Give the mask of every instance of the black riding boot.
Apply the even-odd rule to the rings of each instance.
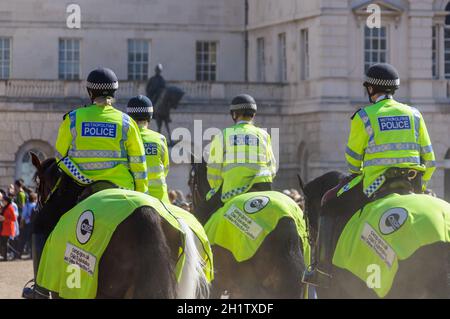
[[[38,272],[39,264],[44,247],[47,237],[43,234],[32,234],[32,247],[33,267],[35,283],[32,287],[25,287],[22,294],[23,298],[28,299],[49,299],[50,295],[49,291],[42,287],[38,286],[36,279]]]

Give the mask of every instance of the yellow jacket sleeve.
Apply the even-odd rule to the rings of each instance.
[[[427,183],[431,178],[436,168],[435,155],[433,150],[432,145],[426,126],[425,122],[421,115],[420,120],[419,140],[421,157],[421,162],[426,166],[426,170],[423,176],[423,184],[424,190]]]
[[[168,175],[169,167],[169,154],[167,142],[165,137],[163,137],[162,150],[162,160],[164,167],[164,173],[166,177]]]
[[[222,176],[223,158],[223,147],[222,143],[223,139],[222,135],[216,135],[213,139],[211,145],[210,152],[207,165],[207,177],[209,184],[211,188],[217,190],[222,184],[223,180]]]
[[[134,178],[135,184],[135,190],[140,192],[147,193],[148,191],[148,180],[146,160],[145,152],[141,136],[137,125],[134,120],[130,118],[129,127],[127,138],[125,145],[128,153],[128,157],[129,167],[132,174]]]
[[[365,126],[359,114],[356,114],[351,121],[351,125],[350,132],[346,149],[345,156],[349,171],[352,174],[362,174],[362,167],[364,156],[365,149],[368,143],[369,137],[365,129]]]
[[[64,119],[59,128],[58,135],[56,141],[55,148],[56,146],[56,156],[55,156],[57,161],[61,160],[62,158],[66,156],[70,148],[72,141],[72,137],[70,129],[70,120],[68,114]]]

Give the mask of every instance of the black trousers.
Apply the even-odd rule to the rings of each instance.
[[[7,261],[7,254],[8,248],[9,236],[1,236],[0,239],[0,257],[1,255],[4,259],[4,261]]]

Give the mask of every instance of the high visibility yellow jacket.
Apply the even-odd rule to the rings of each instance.
[[[247,192],[255,183],[272,182],[276,174],[276,161],[272,149],[270,135],[265,131],[256,127],[249,122],[242,121],[231,127],[223,130],[222,135],[215,136],[211,144],[210,153],[207,166],[207,175],[211,190],[207,195],[207,199],[211,198],[219,189],[222,185],[221,201],[225,202],[237,195]]]
[[[149,190],[150,195],[164,201],[168,202],[168,197],[166,179],[169,168],[169,158],[167,142],[165,136],[147,128],[140,128],[140,132],[144,145],[146,157],[147,170],[148,174]]]
[[[65,118],[59,129],[56,145],[56,157],[62,170],[80,184],[86,185],[98,180],[107,180],[123,188],[144,192],[148,191],[148,181],[144,148],[137,124],[126,114],[109,105],[92,105],[71,111]]]
[[[372,105],[360,109],[353,117],[345,156],[349,167],[349,171],[353,174],[361,174],[365,195],[370,196],[383,185],[385,178],[383,174],[389,167],[410,168],[423,172],[423,187],[425,188],[435,169],[435,157],[426,126],[422,116],[418,110],[388,97]]]

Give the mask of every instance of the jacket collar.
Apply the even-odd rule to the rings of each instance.
[[[393,96],[388,94],[389,95],[383,95],[377,98],[376,102],[374,103],[377,103],[383,100],[388,99],[393,99]]]

